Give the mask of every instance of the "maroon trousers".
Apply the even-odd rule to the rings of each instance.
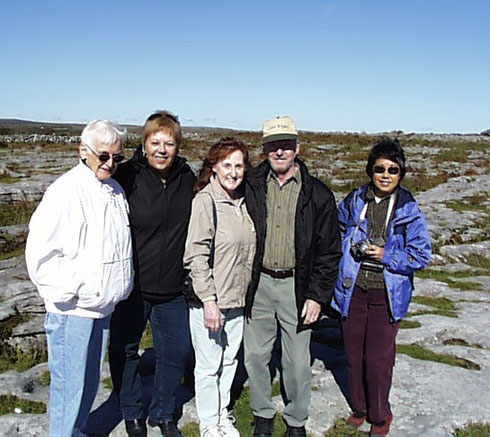
[[[369,422],[376,423],[384,421],[390,411],[389,395],[392,379],[392,372],[395,361],[396,348],[395,341],[400,323],[391,323],[388,299],[385,289],[373,289],[365,290],[356,286],[351,300],[348,317],[342,321],[342,332],[348,366],[348,375],[351,407],[354,412],[365,413]]]

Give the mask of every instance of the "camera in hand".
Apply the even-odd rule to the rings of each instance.
[[[362,269],[367,270],[374,272],[383,272],[384,265],[380,261],[369,258],[366,254],[366,251],[370,245],[376,245],[384,248],[385,242],[382,238],[376,239],[373,241],[368,238],[352,245],[351,248],[351,253],[356,260],[362,262],[361,267]]]
[[[373,244],[373,243],[370,239],[366,239],[354,244],[352,244],[351,248],[351,252],[354,257],[358,259],[366,257],[366,251],[371,244]]]

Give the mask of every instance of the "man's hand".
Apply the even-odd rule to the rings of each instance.
[[[222,315],[220,310],[216,302],[217,301],[209,301],[203,303],[204,309],[204,326],[210,330],[210,331],[215,332],[219,331],[223,324]]]
[[[309,324],[313,323],[317,321],[320,315],[321,309],[321,305],[317,302],[311,299],[306,299],[302,311],[301,315],[304,324]]]

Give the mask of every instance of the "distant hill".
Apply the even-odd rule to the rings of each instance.
[[[0,135],[23,134],[44,134],[48,135],[52,134],[72,136],[79,135],[86,124],[78,123],[59,123],[41,122],[16,119],[8,119],[0,118]],[[139,133],[141,128],[139,126],[129,125],[121,125],[131,133]]]
[[[85,125],[81,123],[59,123],[41,122],[17,119],[12,119],[0,118],[0,135],[25,134],[43,134],[48,135],[53,134],[60,135],[75,136],[80,134]],[[188,133],[208,133],[212,132],[217,133],[221,132],[224,133],[233,132],[232,129],[213,127],[187,127],[183,126],[183,130]],[[130,133],[137,134],[141,134],[141,126],[122,124],[121,126],[125,128]]]

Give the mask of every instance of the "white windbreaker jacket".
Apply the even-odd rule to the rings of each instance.
[[[56,180],[47,190],[41,202],[31,218],[26,246],[26,259],[29,275],[44,300],[47,312],[95,318],[102,318],[112,313],[116,303],[128,297],[133,285],[132,249],[128,215],[128,207],[123,190],[115,180],[99,181],[89,167],[81,163]]]

